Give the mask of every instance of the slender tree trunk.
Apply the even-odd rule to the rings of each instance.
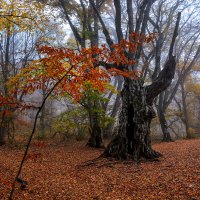
[[[167,122],[165,117],[165,113],[161,111],[159,114],[158,114],[161,127],[163,135],[163,141],[169,142],[173,140],[172,139],[168,129]]]
[[[182,80],[181,85],[181,93],[182,97],[183,111],[184,118],[185,128],[186,134],[186,138],[190,139],[191,138],[191,134],[189,130],[190,126],[189,120],[187,107],[186,100],[186,94],[184,86],[184,82]]]
[[[163,141],[169,142],[173,140],[172,139],[168,129],[167,122],[165,118],[165,117],[164,113],[160,113],[159,115],[159,119],[160,121],[161,127],[163,134]]]
[[[40,122],[40,134],[41,138],[44,138],[45,134],[46,124],[45,119],[46,109],[46,105],[44,105],[41,111]],[[42,102],[44,100],[46,95],[44,82],[43,81],[42,96]]]
[[[44,139],[46,126],[45,121],[45,106],[44,106],[41,112],[40,121],[40,135],[42,139],[43,137]]]
[[[172,141],[171,136],[168,129],[167,121],[165,117],[165,110],[163,108],[163,94],[162,92],[159,96],[159,104],[157,109],[158,113],[158,115],[160,123],[161,128],[163,135],[163,141],[170,142],[168,141]]]
[[[5,49],[5,55],[3,60],[3,54],[2,57],[2,66],[3,84],[3,92],[5,97],[8,96],[8,90],[6,84],[7,80],[8,82],[9,75],[9,71],[8,66],[10,62],[9,60],[10,44],[10,31],[8,28],[7,33]],[[9,129],[9,125],[10,121],[8,117],[7,118],[5,110],[9,110],[11,109],[7,106],[2,108],[2,118],[0,124],[0,145],[6,144],[5,143],[5,138],[7,134],[8,136]]]
[[[0,146],[5,144],[5,139],[7,134],[9,130],[9,124],[7,119],[6,118],[5,114],[3,112],[1,121],[0,126]]]
[[[89,112],[89,116],[90,130],[90,137],[87,144],[88,146],[98,148],[102,148],[104,147],[103,143],[102,134],[102,130],[99,124],[98,113],[93,112],[90,108]]]
[[[95,112],[94,110],[99,108],[99,104],[98,101],[94,100],[94,102],[90,105],[88,106],[92,106],[92,109],[89,108],[88,112],[89,112],[90,130],[90,137],[87,144],[88,146],[98,148],[102,148],[104,147],[103,143],[102,132],[102,128],[100,127],[99,116],[98,112]],[[98,47],[99,39],[99,32],[98,34],[99,29],[98,22],[98,18],[96,12],[95,13],[93,9],[92,11],[91,10],[92,14],[90,17],[92,17],[94,27],[92,28],[91,24],[91,20],[88,20],[88,28],[91,33],[92,33],[90,39],[91,43],[91,47],[96,46]],[[99,11],[100,7],[99,3],[100,4],[99,0],[95,0],[95,4]]]
[[[102,148],[104,147],[103,142],[102,136],[101,129],[98,125],[99,124],[95,124],[92,128],[90,137],[87,144],[88,146],[98,148]]]
[[[116,119],[118,110],[119,110],[120,106],[120,94],[117,94],[115,102],[110,116],[111,117],[114,119]],[[109,124],[106,128],[104,134],[105,137],[110,138],[108,137],[112,136],[115,122],[113,122]]]
[[[98,46],[99,40],[99,34],[98,33],[99,29],[98,22],[98,18],[95,12],[93,10],[93,14],[94,26],[93,34],[92,35],[91,46]],[[96,0],[96,5],[100,10],[99,4],[99,0]]]
[[[110,117],[115,118],[117,117],[117,112],[118,114],[119,109],[121,106],[121,99],[120,94],[117,94],[112,110],[111,115],[110,113]],[[106,137],[108,137],[112,135],[113,133],[114,125],[114,121],[112,124],[111,122],[108,126],[107,128],[106,126],[105,132],[106,133],[104,133]],[[121,77],[116,77],[117,83],[118,81],[117,87],[117,91],[121,91],[122,90],[123,82],[123,78]]]

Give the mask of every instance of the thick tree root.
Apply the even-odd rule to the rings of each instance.
[[[120,160],[125,160],[132,159],[137,162],[142,158],[146,158],[144,159],[149,160],[157,159],[162,156],[162,154],[154,150],[143,143],[134,148],[130,149],[128,149],[127,138],[120,137],[116,137],[108,146],[105,150],[103,154],[106,157],[111,157]]]
[[[89,142],[85,145],[92,148],[94,148],[105,149],[105,145],[104,147],[103,143],[99,145],[94,144],[96,143],[91,143]]]

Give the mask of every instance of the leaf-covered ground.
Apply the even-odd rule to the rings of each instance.
[[[129,161],[124,163],[118,161],[101,159],[94,161],[87,161],[98,157],[102,151],[94,150],[84,146],[84,142],[69,144],[66,146],[56,146],[32,145],[29,157],[24,167],[22,177],[28,182],[28,186],[26,190],[20,190],[18,183],[15,193],[15,199],[24,200],[29,199],[40,200],[38,199],[46,200],[44,199],[52,200],[56,199],[61,200],[93,200],[115,200],[119,199],[126,200],[144,200],[148,199],[163,200],[200,200],[200,139],[194,140],[183,140],[170,143],[162,143],[154,145],[154,149],[160,151],[164,155],[159,162],[144,162],[137,164]],[[14,177],[23,153],[22,149],[5,146],[0,148],[0,199],[7,199],[8,197],[10,184]]]

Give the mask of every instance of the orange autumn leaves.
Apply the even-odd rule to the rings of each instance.
[[[65,74],[65,77],[59,85],[60,86],[55,88],[54,93],[56,95],[61,95],[70,94],[76,101],[80,100],[83,94],[86,89],[86,84],[90,84],[92,88],[100,91],[105,93],[105,83],[109,82],[109,77],[105,69],[98,67],[94,67],[92,61],[90,57],[92,54],[82,52],[78,53],[69,49],[63,48],[54,48],[46,46],[38,47],[39,52],[43,55],[42,59],[32,62],[30,66],[22,70],[21,73],[16,76],[10,81],[9,85],[11,86],[17,83],[17,87],[25,94],[29,94],[33,93],[36,89],[42,89],[46,91],[50,90],[55,83],[58,82]]]
[[[9,83],[9,86],[13,88],[20,88],[20,93],[29,94],[33,93],[36,89],[42,89],[47,91],[66,74],[65,78],[62,81],[54,90],[54,94],[63,96],[67,94],[71,96],[78,102],[83,96],[87,85],[89,84],[92,89],[102,92],[106,92],[106,86],[112,75],[116,76],[120,75],[134,79],[141,78],[142,74],[140,71],[128,71],[128,67],[137,64],[133,58],[133,54],[135,53],[139,46],[152,40],[155,36],[155,34],[147,36],[143,36],[133,33],[129,38],[129,40],[122,40],[117,44],[113,44],[110,49],[105,44],[100,47],[83,48],[82,50],[78,51],[66,48],[58,48],[47,46],[39,46],[38,50],[41,56],[41,59],[34,61],[26,68],[22,69],[21,73],[12,78]],[[105,63],[105,68],[103,67]]]

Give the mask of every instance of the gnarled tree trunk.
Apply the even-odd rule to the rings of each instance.
[[[163,69],[155,81],[151,85],[144,87],[141,80],[134,80],[127,78],[125,80],[124,87],[121,94],[122,98],[122,109],[120,114],[118,135],[111,142],[107,147],[104,153],[106,156],[110,156],[119,159],[123,159],[132,158],[137,161],[139,158],[143,157],[149,159],[153,159],[158,158],[161,154],[153,150],[151,146],[150,131],[150,127],[151,121],[155,116],[155,112],[153,108],[153,100],[163,91],[169,86],[174,76],[176,63],[175,61],[175,57],[171,56]]]
[[[130,157],[137,161],[142,157],[149,159],[153,159],[157,158],[161,156],[161,154],[153,150],[151,146],[150,130],[150,126],[152,118],[156,116],[153,107],[153,103],[154,99],[170,85],[175,73],[176,62],[175,61],[175,56],[173,56],[173,49],[176,38],[178,34],[178,28],[180,20],[181,14],[179,12],[171,43],[168,56],[168,60],[156,79],[154,79],[151,85],[144,87],[141,80],[132,80],[128,78],[125,79],[124,87],[122,91],[122,109],[120,114],[118,135],[113,139],[107,147],[104,153],[105,156],[118,158],[119,159],[126,159]]]

